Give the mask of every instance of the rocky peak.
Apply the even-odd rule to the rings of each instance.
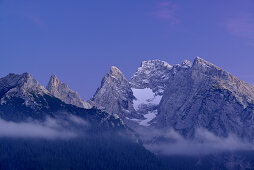
[[[122,79],[124,77],[121,71],[115,66],[111,66],[110,71],[109,73],[112,77],[117,78],[121,77]]]
[[[236,89],[234,88],[239,87],[242,85],[250,87],[246,83],[237,78],[226,71],[211,63],[199,57],[197,57],[194,61],[191,71],[191,79],[197,83],[205,82],[210,82],[210,84],[219,84],[223,85],[220,87],[225,87],[229,88],[229,86],[231,90]]]
[[[157,60],[149,60],[147,61],[143,61],[141,64],[141,65],[136,72],[131,78],[130,83],[132,87],[133,88],[140,89],[149,88],[153,90],[156,94],[162,94],[162,92],[163,92],[170,75],[171,74],[170,71],[173,67],[166,62],[165,61]]]
[[[252,119],[245,116],[254,114],[253,108],[254,104],[254,87],[249,85],[232,75],[211,63],[199,57],[197,57],[190,68],[179,72],[170,78],[170,83],[167,87],[164,93],[159,106],[159,113],[155,121],[157,125],[167,127],[167,126],[172,127],[185,136],[189,137],[194,135],[197,128],[204,128],[220,136],[226,136],[230,133],[250,137],[252,132],[253,124]]]
[[[0,79],[0,89],[7,89],[18,88],[22,90],[23,92],[28,91],[35,91],[43,93],[48,93],[48,92],[44,87],[40,85],[38,81],[33,78],[32,75],[26,72],[27,73],[20,74],[22,75],[11,73],[7,75],[7,76]]]
[[[56,75],[53,74],[50,78],[49,82],[47,86],[47,89],[51,91],[51,88],[52,90],[57,88],[62,82],[58,79]],[[68,85],[63,84],[66,86]]]
[[[50,93],[54,96],[58,98],[64,102],[68,104],[70,104],[74,105],[78,107],[87,108],[91,108],[90,104],[81,99],[80,95],[76,92],[72,90],[64,83],[59,80],[56,75],[52,75],[50,78],[49,82],[46,88],[47,88]]]
[[[186,67],[187,68],[192,67],[192,62],[187,60],[184,60],[181,64],[182,67]]]
[[[225,73],[227,71],[225,71],[213,64],[199,57],[197,57],[194,59],[193,66],[193,70],[198,70],[202,72],[207,72],[205,73],[209,72],[207,71],[214,72],[218,71],[223,72]]]
[[[103,79],[101,83],[101,87],[105,85],[108,85],[115,86],[115,88],[120,89],[124,86],[128,86],[128,81],[119,69],[115,66],[111,66],[110,70],[103,78]]]
[[[209,65],[213,65],[213,64],[198,56],[198,58],[197,56],[194,60],[194,64],[200,64],[205,65],[203,64]],[[215,65],[214,64],[214,66],[215,66]]]
[[[18,85],[18,81],[21,79],[22,75],[14,74],[15,73],[11,73],[6,76],[0,79],[0,87],[3,91],[4,88],[17,86]]]
[[[139,67],[142,71],[142,68],[148,68],[153,69],[151,68],[155,69],[157,67],[168,67],[166,68],[171,69],[172,67],[171,65],[164,61],[162,61],[157,59],[155,60],[142,61],[141,66]]]
[[[39,84],[39,82],[34,79],[31,74],[27,73],[20,74],[22,75],[10,73],[9,75],[0,79],[0,92],[1,104],[5,104],[7,100],[9,100],[14,97],[23,99],[25,103],[24,104],[34,107],[39,104],[36,103],[34,99],[35,96],[42,96],[47,94],[48,95],[49,93],[44,87]]]
[[[120,70],[121,69],[119,69],[115,66],[111,66],[110,70],[104,77],[102,83],[110,83],[108,84],[112,83],[110,84],[114,83],[120,85],[127,84],[128,82],[127,80]]]
[[[131,114],[135,111],[132,105],[132,100],[136,97],[134,97],[132,92],[131,87],[128,81],[117,67],[113,66],[112,66],[109,72],[104,77],[101,83],[101,85],[97,90],[90,102],[93,105],[98,108],[106,111],[113,114],[113,113],[117,114],[122,118],[126,116],[131,118]]]

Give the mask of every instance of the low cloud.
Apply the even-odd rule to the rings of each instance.
[[[18,123],[10,121],[6,121],[2,119],[0,119],[0,137],[21,138],[35,138],[56,139],[64,139],[77,137],[79,134],[77,130],[70,128],[72,123],[73,124],[80,125],[83,127],[87,127],[88,123],[82,119],[77,117],[73,115],[69,115],[66,120],[62,119],[58,119],[48,118],[44,121],[42,122],[35,120],[28,120],[25,122],[20,122]]]
[[[203,155],[219,153],[226,152],[253,150],[254,146],[253,144],[243,140],[232,134],[227,137],[219,137],[208,131],[204,129],[197,129],[195,137],[192,139],[188,139],[184,138],[174,130],[164,131],[160,131],[156,130],[152,131],[150,130],[145,132],[144,129],[138,132],[145,140],[145,147],[149,150],[155,153],[165,155],[185,155],[189,156],[194,155]]]

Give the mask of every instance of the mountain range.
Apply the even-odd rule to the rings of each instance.
[[[103,79],[101,85],[91,100],[92,105],[106,110],[107,112],[118,114],[128,125],[130,121],[135,122],[142,126],[148,126],[152,128],[172,128],[185,137],[194,137],[196,128],[204,128],[219,136],[228,136],[231,132],[241,137],[246,137],[251,140],[254,133],[253,129],[254,99],[254,87],[237,78],[229,73],[197,56],[193,63],[185,60],[182,64],[170,65],[164,61],[154,60],[144,61],[129,81],[124,76],[115,66]]]
[[[172,162],[172,149],[166,152],[171,145],[184,148],[185,145],[176,145],[180,141],[185,144],[190,142],[195,147],[200,146],[207,147],[205,156],[198,157],[189,164],[195,168],[204,168],[204,162],[214,161],[213,167],[229,169],[254,167],[254,161],[250,158],[252,154],[252,145],[254,134],[254,87],[232,75],[226,71],[197,56],[193,62],[185,60],[181,64],[171,65],[164,61],[158,60],[143,61],[137,70],[129,80],[124,75],[117,67],[112,66],[109,71],[103,78],[100,86],[90,100],[84,101],[77,92],[72,90],[55,75],[51,76],[48,84],[45,89],[28,72],[20,75],[12,73],[0,79],[0,117],[8,128],[11,121],[16,127],[25,122],[35,122],[50,130],[58,129],[57,134],[62,134],[63,130],[74,136],[89,136],[106,134],[110,132],[111,136],[118,136],[122,139],[126,138],[131,149],[137,147],[139,152],[137,155],[149,155],[150,163],[150,169],[156,169],[164,168],[153,154],[145,150],[145,148],[171,163],[169,167],[181,168],[181,163],[176,166]],[[224,148],[214,145],[215,149],[210,148],[214,141],[222,143],[231,139],[242,147],[232,148]],[[236,156],[237,151],[248,150],[250,154],[242,153]],[[137,162],[134,167],[149,169]],[[232,165],[232,160],[227,160],[230,155],[237,164]],[[173,154],[187,156],[178,150]],[[178,159],[190,161],[185,156]],[[220,162],[215,163],[218,157],[222,157]],[[194,156],[200,148],[192,151]],[[9,133],[4,131],[3,135],[8,137]],[[118,147],[118,153],[124,152]],[[49,119],[52,123],[48,126]],[[226,153],[223,157],[220,153]],[[218,153],[213,151],[217,149]]]

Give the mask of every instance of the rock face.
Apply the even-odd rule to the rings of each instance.
[[[150,126],[151,121],[158,115],[158,107],[165,90],[165,89],[170,82],[169,81],[175,74],[181,70],[185,70],[191,67],[192,63],[186,60],[181,64],[171,66],[167,62],[158,60],[151,60],[147,61],[143,61],[141,65],[136,72],[132,77],[130,81],[133,93],[136,99],[133,100],[135,110],[140,114],[144,116],[144,119],[134,120],[140,125],[146,126]]]
[[[136,112],[143,117],[142,117],[138,119],[133,119],[131,120],[142,126],[150,126],[150,121],[155,118],[158,113],[157,108],[162,96],[169,78],[171,75],[171,69],[174,67],[163,61],[157,60],[149,60],[147,61],[143,61],[140,66],[137,70],[135,74],[131,77],[130,82],[131,88],[135,97],[133,101],[133,106]]]
[[[126,80],[121,72],[116,67],[112,67],[110,72],[104,78],[100,87],[97,91],[92,100],[97,107],[101,107],[108,112],[117,114],[121,117],[128,117],[126,118],[143,126],[149,126],[156,129],[168,129],[172,128],[185,137],[190,138],[194,136],[196,129],[206,129],[215,134],[224,137],[232,133],[242,137],[252,138],[254,135],[254,87],[242,81],[225,71],[197,56],[193,63],[186,60],[181,63],[172,66],[163,61],[155,60],[144,61],[133,76],[130,81]]]
[[[156,127],[168,128],[171,127],[186,137],[193,137],[197,128],[204,128],[214,133],[219,136],[226,136],[230,133],[233,133],[243,137],[253,138],[254,132],[254,87],[240,80],[227,72],[208,62],[198,57],[195,60],[192,66],[178,71],[175,75],[170,78],[166,89],[159,106],[159,113],[153,124]]]
[[[144,126],[150,126],[150,122],[157,116],[158,112],[158,106],[170,78],[174,76],[178,71],[182,69],[184,70],[192,66],[192,63],[188,61],[184,61],[182,64],[178,64],[173,66],[169,65],[167,62],[158,60],[151,60],[147,61],[143,61],[141,65],[136,72],[129,81],[126,79],[119,69],[112,65],[110,72],[104,77],[102,81],[101,86],[96,92],[92,99],[91,98],[90,104],[108,112],[118,114],[129,126],[133,126],[133,123],[138,124]]]
[[[58,121],[66,121],[72,124],[84,124],[83,121],[87,122],[89,125],[89,129],[93,130],[98,128],[115,130],[120,129],[127,129],[120,118],[116,116],[99,110],[94,108],[90,109],[86,109],[73,105],[67,104],[61,100],[55,97],[51,94],[32,77],[29,73],[25,73],[20,75],[11,73],[5,77],[0,78],[0,119],[6,121],[21,122],[29,120],[44,121],[48,118],[54,119]]]
[[[131,87],[128,81],[117,67],[113,66],[112,66],[109,72],[104,77],[101,83],[101,85],[97,90],[90,102],[92,105],[109,113],[116,114],[117,114],[122,118],[132,118],[136,116],[135,111],[135,110],[132,103],[134,98],[133,93],[131,89]]]
[[[139,89],[143,89],[148,88],[152,89],[155,94],[156,92],[156,95],[162,95],[164,90],[165,90],[166,85],[171,74],[171,69],[174,67],[170,65],[167,62],[158,60],[149,60],[147,61],[143,61],[141,65],[138,69],[136,73],[131,77],[130,83],[132,88]]]
[[[76,92],[70,89],[66,84],[62,82],[54,75],[53,74],[50,78],[49,82],[46,88],[47,88],[48,91],[54,96],[65,102],[65,103],[75,105],[75,106],[88,109],[91,108],[91,105],[80,98],[80,95]]]
[[[5,77],[0,79],[0,94],[1,104],[5,104],[8,100],[14,97],[23,99],[26,106],[35,107],[40,105],[40,103],[38,103],[33,99],[36,97],[42,96],[45,94],[49,94],[49,92],[42,86],[28,73],[24,73],[20,75],[11,73]]]

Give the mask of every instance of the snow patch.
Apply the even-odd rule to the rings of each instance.
[[[145,126],[149,126],[150,125],[149,122],[155,118],[157,114],[157,110],[153,110],[155,111],[149,111],[147,115],[146,113],[144,116],[146,119],[139,122],[140,125]]]
[[[153,90],[149,88],[139,89],[132,88],[133,94],[135,96],[136,100],[133,101],[133,105],[135,110],[138,111],[139,107],[142,105],[157,105],[159,104],[162,97],[163,96],[157,95],[152,91]]]
[[[150,123],[149,122],[155,118],[158,112],[156,111],[158,110],[154,110],[152,111],[148,111],[148,113],[144,115],[145,119],[141,120],[143,119],[129,119],[136,122],[140,125],[145,126],[150,126]]]

